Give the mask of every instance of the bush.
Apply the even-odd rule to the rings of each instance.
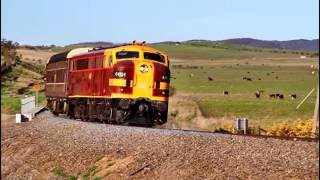
[[[22,87],[18,89],[17,92],[20,96],[21,95],[27,93],[29,89],[28,87]]]
[[[309,120],[300,121],[296,121],[291,123],[285,122],[274,124],[273,125],[268,131],[267,134],[270,135],[282,136],[297,137],[311,137],[312,135],[312,130],[313,120],[309,119]]]

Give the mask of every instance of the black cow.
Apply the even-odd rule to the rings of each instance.
[[[290,95],[291,99],[296,99],[297,97],[297,95],[296,94],[292,94]]]
[[[282,94],[280,94],[279,97],[279,99],[284,99],[284,95]]]

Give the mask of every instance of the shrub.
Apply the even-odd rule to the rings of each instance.
[[[21,95],[27,93],[29,88],[27,87],[22,87],[18,89],[17,92],[20,96]]]
[[[312,135],[312,130],[313,120],[309,119],[310,120],[306,120],[302,121],[303,120],[293,122],[291,123],[285,122],[274,124],[273,125],[268,131],[267,134],[270,135],[282,136],[297,137],[311,137]]]

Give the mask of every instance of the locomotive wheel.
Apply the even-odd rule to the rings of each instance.
[[[69,104],[68,113],[66,114],[68,114],[70,119],[75,119],[75,105],[70,102]]]
[[[79,105],[76,105],[74,109],[74,115],[75,119],[80,119],[81,112],[80,109]]]

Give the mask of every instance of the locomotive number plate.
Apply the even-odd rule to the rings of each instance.
[[[139,88],[144,89],[147,87],[146,83],[140,83],[139,86]]]

